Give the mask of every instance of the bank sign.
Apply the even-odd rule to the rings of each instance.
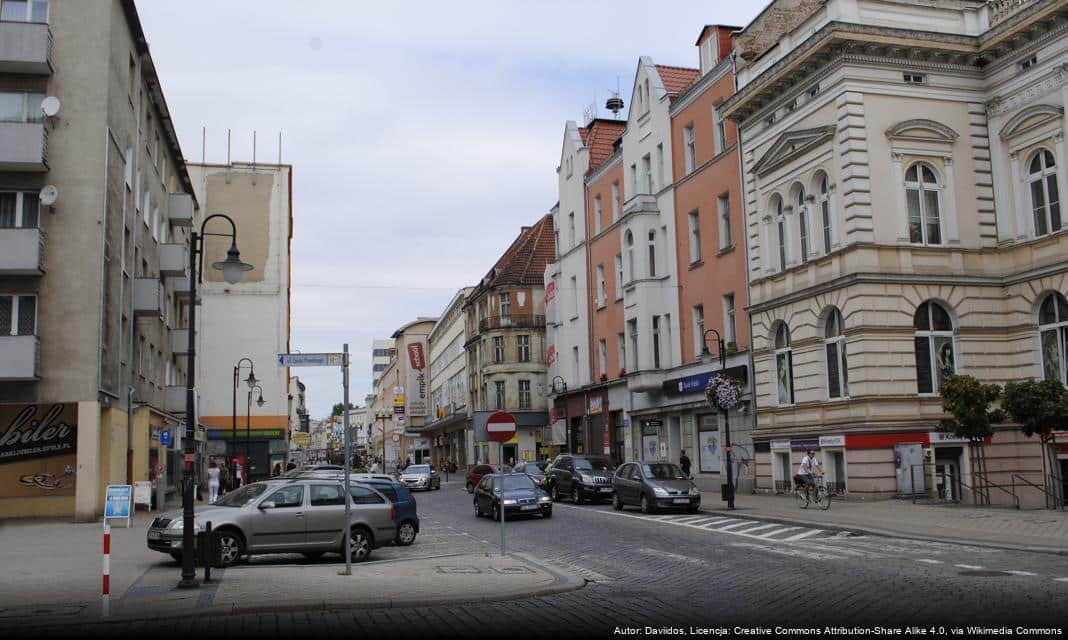
[[[680,378],[667,380],[663,384],[663,394],[668,395],[682,395],[704,393],[706,387],[713,376],[721,372],[717,371],[711,371]],[[723,374],[736,379],[742,383],[743,389],[747,384],[748,378],[747,365],[741,365],[723,370]]]

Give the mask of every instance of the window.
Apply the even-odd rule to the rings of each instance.
[[[632,197],[638,194],[638,190],[637,165],[633,163],[630,167],[630,192]]]
[[[724,339],[727,344],[737,344],[735,310],[735,295],[733,293],[723,296],[724,328]]]
[[[1037,55],[1033,55],[1028,58],[1020,62],[1019,66],[1021,70],[1027,70],[1033,66],[1037,65]]]
[[[39,223],[39,202],[37,193],[29,192],[9,193],[0,193],[0,228],[37,228]]]
[[[805,201],[805,193],[803,187],[799,186],[796,196],[796,206],[799,224],[801,252],[801,262],[804,263],[808,261],[809,244],[809,228],[807,207]]]
[[[718,155],[726,149],[726,138],[725,123],[720,113],[714,108],[713,112],[714,132],[714,153]]]
[[[29,336],[36,335],[36,312],[37,300],[35,295],[0,295],[0,336],[8,335],[13,336]]]
[[[627,250],[628,274],[628,281],[632,281],[635,280],[635,265],[634,242],[633,234],[629,229],[625,235],[625,243]]]
[[[336,484],[325,484],[323,485],[313,485],[310,487],[312,507],[323,506],[343,506],[345,503],[343,486]]]
[[[575,216],[574,212],[570,212],[568,218],[569,240],[569,247],[572,248],[576,245],[576,239]]]
[[[624,333],[617,333],[617,361],[622,372],[626,367],[626,361],[625,338]]]
[[[499,336],[497,337],[493,337],[493,363],[498,364],[504,362],[504,338]]]
[[[579,348],[576,346],[572,346],[572,365],[576,383],[578,383],[581,378],[580,367]]]
[[[720,249],[725,249],[732,246],[731,232],[730,207],[729,194],[725,193],[718,196],[717,201],[717,205],[719,221],[719,243]]]
[[[655,230],[650,230],[648,233],[648,257],[649,277],[652,278],[656,277],[656,234]]]
[[[651,98],[649,78],[644,79],[644,109],[647,113],[650,109]]]
[[[664,160],[663,145],[658,143],[657,148],[657,156],[656,175],[657,183],[661,188],[666,184],[664,170]]]
[[[264,502],[270,502],[274,504],[275,508],[294,508],[303,506],[303,499],[304,487],[301,485],[295,485],[286,487],[275,492],[265,499]]]
[[[518,393],[519,409],[531,409],[531,397],[530,380],[518,380]]]
[[[34,93],[0,92],[0,122],[29,123],[43,122],[44,116],[40,105],[46,95]]]
[[[1039,149],[1032,157],[1029,163],[1028,174],[1033,214],[1035,235],[1040,236],[1059,231],[1062,225],[1059,204],[1059,196],[1054,156],[1047,149]]]
[[[561,255],[560,234],[559,229],[554,229],[554,236],[555,254],[557,258]]]
[[[596,269],[597,279],[597,298],[596,300],[598,307],[604,306],[606,298],[605,281],[605,271],[603,265],[597,265]]]
[[[602,227],[602,213],[603,209],[601,196],[597,195],[594,199],[594,228],[595,234],[600,234]]]
[[[685,126],[684,131],[685,163],[685,170],[686,174],[692,173],[696,167],[695,136],[694,124],[691,122]]]
[[[807,91],[807,94],[810,98],[818,95],[821,86],[817,83],[809,88]]]
[[[570,281],[570,293],[572,314],[572,319],[576,319],[580,315],[579,312],[577,276],[571,276]]]
[[[903,75],[904,82],[912,84],[923,84],[926,82],[926,78],[925,74],[910,72],[905,72]]]
[[[637,320],[633,319],[627,322],[627,324],[630,340],[630,367],[631,371],[639,371],[638,356],[638,337]]]
[[[1052,293],[1046,297],[1040,306],[1039,317],[1039,327],[1044,379],[1057,381],[1068,385],[1068,301],[1061,293]],[[0,333],[3,333],[2,317],[0,317]]]
[[[918,163],[911,166],[906,173],[905,183],[909,221],[910,242],[932,245],[941,245],[940,212],[940,187],[934,169],[925,163]]]
[[[495,408],[502,411],[505,407],[505,381],[495,381]]]
[[[48,0],[1,0],[0,5],[0,21],[48,23]]]
[[[829,187],[829,180],[827,174],[820,172],[816,178],[816,182],[818,193],[818,203],[821,220],[824,249],[824,253],[830,253],[832,241],[832,230]]]
[[[774,124],[776,120],[776,116],[775,112],[772,112],[764,118],[764,122],[766,126],[770,126]]]
[[[703,305],[695,305],[692,310],[694,333],[694,346],[696,357],[704,353],[705,347],[704,343],[705,327],[704,312]]]
[[[792,354],[789,331],[787,325],[781,322],[777,329],[774,340],[777,383],[778,404],[785,405],[794,404],[794,395],[792,365]]]
[[[499,293],[500,311],[500,315],[506,318],[510,318],[511,314],[510,301],[510,293]]]
[[[652,318],[652,337],[653,359],[653,367],[657,369],[661,368],[660,347],[660,317],[654,315]]]
[[[848,375],[846,353],[846,344],[844,339],[843,330],[844,325],[840,311],[836,308],[832,308],[826,319],[824,327],[824,339],[827,367],[828,398],[842,398],[848,396]]]
[[[137,64],[134,56],[132,53],[129,58],[128,73],[129,97],[132,105],[135,95],[137,84]]]
[[[618,221],[620,214],[620,190],[618,181],[612,183],[612,223]]]
[[[702,257],[699,218],[699,212],[695,210],[688,215],[689,231],[690,257],[691,264],[701,261]]]
[[[778,265],[780,270],[784,270],[787,263],[787,246],[785,222],[783,212],[783,203],[781,197],[775,196],[772,208],[774,221],[776,222],[777,232],[778,256],[779,261]]]
[[[530,335],[517,335],[517,352],[519,362],[530,362],[531,358],[530,353]]]
[[[940,384],[955,373],[955,353],[952,321],[948,312],[939,303],[928,301],[920,305],[914,317],[916,370],[919,393],[936,393]]]
[[[599,375],[607,375],[607,346],[606,339],[601,338],[598,342],[598,371]]]
[[[384,504],[384,498],[373,490],[367,487],[355,486],[350,486],[350,494],[355,504]],[[389,490],[384,488],[382,493],[385,493]]]
[[[654,190],[652,169],[652,165],[650,155],[648,154],[642,157],[642,192],[646,194],[652,194]]]
[[[615,287],[615,299],[619,300],[623,298],[623,267],[622,254],[616,254],[615,259],[616,280]]]

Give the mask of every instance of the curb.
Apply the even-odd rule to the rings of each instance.
[[[1039,553],[1062,556],[1068,556],[1068,548],[1021,545],[957,538],[939,537],[908,532],[876,528],[864,525],[854,526],[831,522],[824,522],[779,516],[772,516],[756,513],[740,513],[736,510],[721,508],[714,509],[702,507],[701,512],[727,517],[744,517],[771,523],[800,526],[815,527],[834,532],[860,533],[873,536],[898,538],[911,540],[962,545],[1010,551]]]

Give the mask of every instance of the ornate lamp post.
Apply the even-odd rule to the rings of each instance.
[[[710,406],[721,411],[724,418],[724,439],[725,463],[727,475],[726,493],[725,498],[729,509],[734,509],[734,478],[733,473],[730,435],[729,412],[738,403],[740,392],[740,387],[737,382],[727,376],[723,373],[726,368],[726,360],[725,343],[716,329],[707,329],[703,336],[703,356],[709,355],[708,344],[708,334],[714,334],[716,338],[720,367],[720,372],[713,376],[706,389],[706,398]]]
[[[232,419],[231,458],[232,462],[231,477],[236,478],[236,474],[237,428],[236,424],[237,398],[237,391],[239,384],[239,372],[243,367],[243,363],[247,361],[250,372],[248,378],[244,380],[251,390],[258,382],[254,374],[254,366],[251,358],[242,357],[234,367],[233,375]]]
[[[553,377],[551,384],[551,390],[554,396],[567,393],[567,385],[565,379],[558,375]],[[566,438],[567,453],[573,453],[571,445],[571,431],[569,423],[567,408],[567,402],[565,397],[564,406],[565,434]],[[557,385],[557,380],[560,380],[560,386]]]
[[[247,479],[250,475],[251,466],[250,461],[250,418],[252,399],[252,395],[254,391],[258,391],[259,395],[256,401],[257,407],[262,407],[266,402],[262,396],[262,388],[257,384],[253,384],[247,393],[246,433],[245,444],[245,476],[247,485]]]
[[[224,214],[214,214],[206,217],[199,230],[191,232],[189,272],[189,285],[191,297],[189,316],[186,398],[186,419],[184,439],[183,484],[183,502],[182,571],[178,588],[196,588],[200,585],[196,579],[194,558],[195,528],[193,477],[193,468],[195,457],[195,432],[196,426],[195,403],[195,347],[197,286],[202,277],[204,242],[204,236],[230,237],[231,243],[225,260],[212,263],[212,267],[222,272],[225,280],[230,284],[240,283],[244,272],[254,269],[252,265],[242,262],[236,243],[236,226],[232,218]],[[229,222],[232,231],[228,234],[210,233],[204,231],[207,223],[219,217]]]

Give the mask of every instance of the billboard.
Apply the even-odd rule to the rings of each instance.
[[[427,392],[428,382],[427,378],[426,343],[425,338],[413,338],[405,345],[408,357],[408,365],[406,375],[406,414],[414,417],[427,415]]]
[[[48,404],[0,404],[0,498],[18,497],[73,496],[75,492],[75,483],[77,432],[77,403],[52,403]]]

